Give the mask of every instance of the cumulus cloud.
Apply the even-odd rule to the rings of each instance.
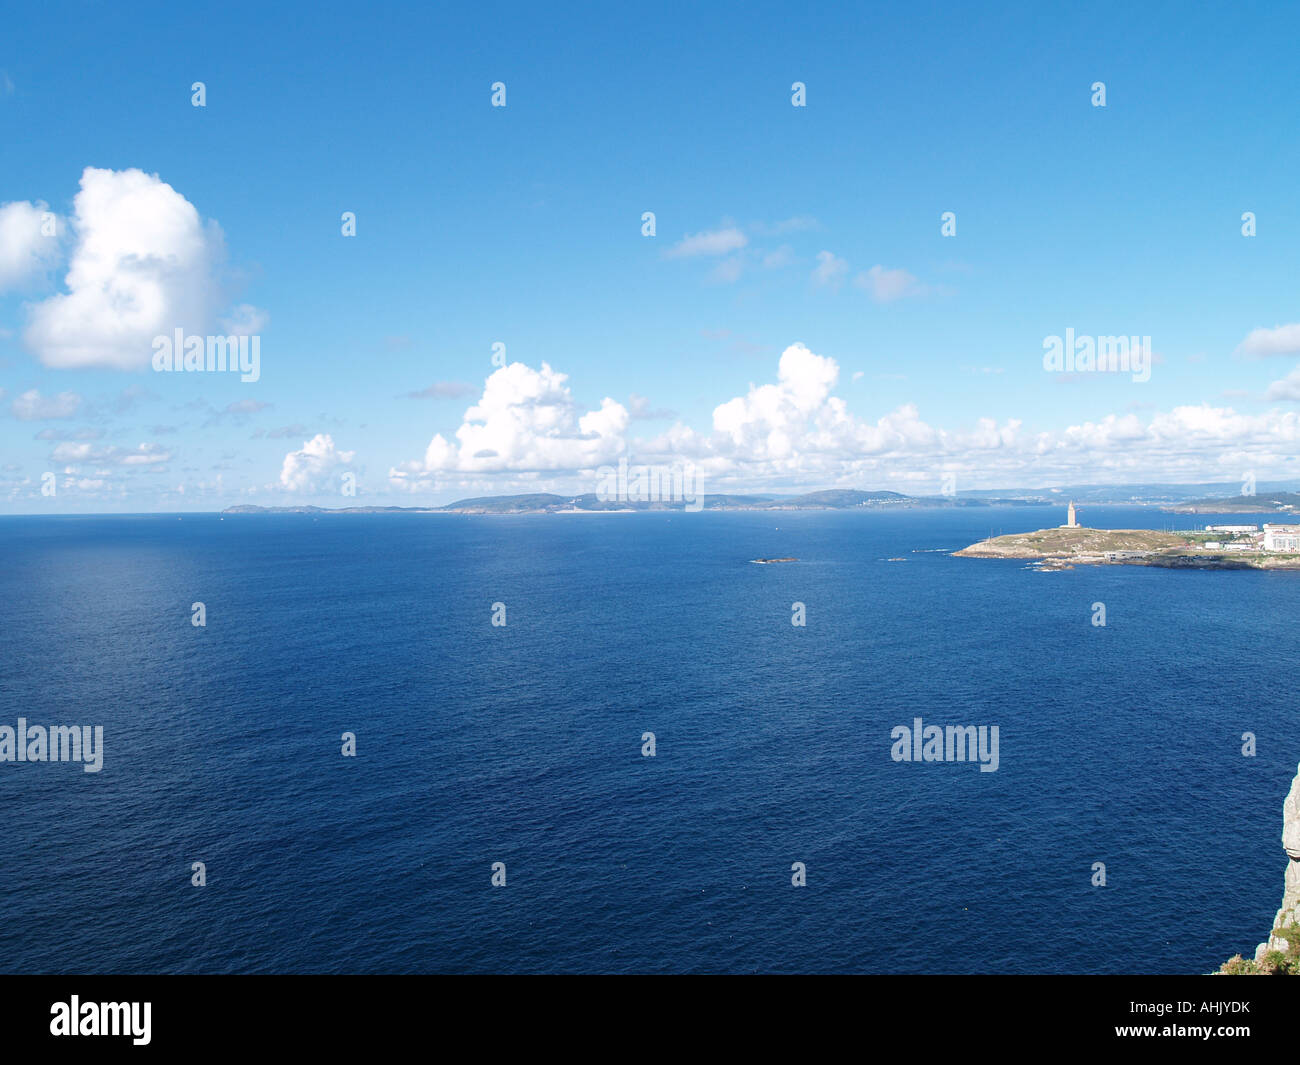
[[[393,484],[410,489],[473,483],[484,491],[501,490],[504,481],[538,490],[543,477],[591,470],[631,452],[639,462],[693,461],[714,491],[835,485],[863,487],[893,486],[908,492],[938,493],[940,471],[956,471],[967,488],[1092,481],[1116,483],[1136,479],[1200,480],[1238,477],[1243,469],[1288,470],[1300,441],[1300,411],[1245,415],[1226,407],[1187,405],[1141,418],[1132,412],[1086,421],[1058,431],[1028,433],[1020,419],[977,418],[965,426],[946,428],[927,423],[916,404],[908,403],[869,418],[855,415],[835,392],[841,380],[839,363],[796,342],[781,353],[774,382],[758,383],[714,408],[710,429],[700,432],[679,422],[648,441],[627,439],[629,419],[647,413],[650,405],[637,395],[630,399],[631,411],[607,398],[598,409],[580,415],[563,376],[544,364],[539,372],[517,363],[494,373],[452,441],[435,434],[423,458],[389,471]]]
[[[1014,439],[1020,424],[1014,421],[1000,427],[988,419],[967,437],[949,436],[923,422],[915,405],[905,405],[871,422],[852,416],[843,400],[833,394],[840,376],[836,360],[815,354],[802,344],[791,345],[780,355],[775,383],[750,386],[747,392],[714,408],[711,433],[700,434],[679,423],[657,438],[637,445],[638,460],[667,462],[679,458],[692,460],[716,485],[744,486],[846,482],[868,475],[878,480],[880,470],[900,461],[914,461],[918,456],[941,454],[952,446],[1003,447]]]
[[[1271,328],[1257,328],[1251,331],[1238,346],[1237,352],[1243,355],[1259,357],[1300,353],[1300,323],[1291,323]]]
[[[555,371],[545,362],[538,371],[520,363],[512,363],[495,371],[486,381],[481,399],[464,413],[463,423],[455,432],[457,443],[449,442],[440,432],[433,437],[422,460],[409,462],[389,473],[394,484],[409,486],[429,483],[431,476],[449,472],[475,473],[576,470],[593,468],[615,459],[624,451],[629,415],[626,407],[606,396],[598,409],[581,414],[566,384],[567,375]]]
[[[128,370],[148,367],[153,337],[181,330],[204,335],[221,300],[215,271],[223,255],[223,237],[215,222],[204,223],[193,205],[160,178],[135,169],[117,171],[87,167],[75,198],[72,227],[76,236],[65,280],[66,291],[32,306],[24,342],[47,365],[60,368],[104,367]]]
[[[355,456],[355,451],[338,451],[331,434],[318,434],[306,442],[301,449],[287,453],[284,458],[279,480],[280,486],[292,492],[315,493],[339,488],[338,476],[351,465]]]
[[[1020,419],[979,418],[965,428],[943,428],[924,421],[916,404],[904,404],[872,420],[854,416],[835,392],[840,375],[837,362],[795,343],[781,354],[776,382],[756,385],[714,409],[712,433],[699,433],[680,423],[653,440],[634,442],[638,461],[663,462],[687,458],[696,464],[715,491],[761,487],[805,487],[812,484],[869,487],[893,484],[903,491],[937,492],[939,471],[958,471],[966,487],[994,487],[1086,480],[1096,483],[1122,483],[1126,480],[1166,478],[1177,481],[1237,478],[1243,469],[1290,471],[1300,438],[1300,412],[1273,411],[1246,415],[1227,407],[1186,405],[1140,418],[1136,413],[1110,415],[1050,432],[1027,433]]]
[[[21,286],[46,274],[57,262],[60,249],[57,233],[48,233],[44,218],[49,208],[44,203],[12,202],[0,206],[0,291]]]
[[[733,398],[713,411],[713,429],[754,458],[789,457],[810,422],[826,414],[828,422],[842,412],[842,400],[837,408],[827,405],[827,399],[838,378],[838,366],[833,359],[816,355],[802,344],[794,344],[784,351],[778,364],[778,383],[751,387],[746,396]]]
[[[726,255],[745,247],[748,243],[748,237],[735,226],[688,235],[667,251],[664,256],[671,258]]]
[[[37,389],[32,389],[15,398],[12,403],[11,410],[13,417],[25,421],[64,419],[75,417],[82,404],[82,397],[75,392],[65,391],[53,396],[45,397]]]

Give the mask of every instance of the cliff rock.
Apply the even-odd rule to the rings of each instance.
[[[1300,766],[1284,803],[1283,818],[1282,844],[1288,856],[1284,880],[1284,894],[1282,904],[1275,918],[1273,926],[1275,930],[1300,927]],[[1268,941],[1259,945],[1256,952],[1256,962],[1261,961],[1269,951],[1288,952],[1289,942],[1283,938],[1270,934]]]

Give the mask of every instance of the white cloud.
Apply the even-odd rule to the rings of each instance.
[[[742,256],[738,255],[724,260],[716,265],[709,275],[709,280],[719,283],[733,283],[741,277],[744,270],[745,262]]]
[[[223,336],[252,336],[260,334],[269,322],[269,313],[250,304],[240,304],[233,308],[228,315],[222,318]]]
[[[1026,433],[1020,419],[979,418],[966,429],[946,429],[924,422],[915,404],[905,404],[871,421],[854,416],[834,393],[840,372],[836,362],[795,343],[781,355],[776,383],[757,385],[714,409],[712,434],[701,434],[680,423],[651,441],[634,443],[638,461],[669,462],[678,457],[696,462],[714,491],[835,485],[873,487],[895,484],[903,491],[938,492],[938,471],[956,471],[965,487],[1007,487],[1064,482],[1120,483],[1140,479],[1183,481],[1238,478],[1245,469],[1294,474],[1293,458],[1300,443],[1300,412],[1271,411],[1251,416],[1223,407],[1186,405],[1140,419],[1136,414],[1110,415],[1052,432]]]
[[[11,413],[15,418],[25,421],[63,419],[74,417],[82,404],[82,397],[77,393],[66,391],[53,396],[45,397],[36,389],[32,389],[15,398],[11,406]]]
[[[773,223],[758,222],[748,227],[756,234],[768,236],[819,229],[821,225],[816,218],[811,216],[796,216]]]
[[[792,454],[805,432],[809,419],[820,413],[836,413],[825,410],[826,400],[838,377],[838,366],[833,359],[817,356],[800,343],[787,348],[780,357],[777,385],[752,386],[747,396],[735,398],[715,408],[713,415],[714,430],[748,455],[760,459],[767,457],[785,458]]]
[[[143,443],[132,449],[113,447],[96,447],[90,443],[60,443],[54,448],[51,457],[54,461],[68,463],[86,463],[101,466],[115,466],[134,467],[160,465],[170,460],[172,453],[158,443]]]
[[[1019,419],[976,418],[969,426],[945,429],[924,421],[916,404],[906,403],[873,418],[856,417],[835,392],[841,376],[837,361],[793,343],[780,356],[775,381],[757,384],[714,408],[710,430],[701,433],[679,422],[650,440],[628,440],[629,419],[649,406],[638,396],[630,400],[633,412],[607,398],[597,410],[580,415],[563,376],[544,364],[539,372],[517,363],[493,373],[452,441],[435,434],[423,459],[389,471],[392,484],[409,490],[472,484],[477,492],[572,489],[565,477],[634,454],[637,462],[693,461],[713,491],[820,486],[895,487],[902,491],[937,494],[941,470],[955,472],[964,487],[1012,487],[1074,482],[1115,483],[1143,479],[1182,481],[1237,478],[1243,470],[1290,471],[1300,438],[1300,412],[1245,415],[1223,407],[1186,406],[1140,418],[1136,413],[1114,414],[1051,432],[1028,433]]]
[[[767,269],[775,269],[783,267],[794,261],[794,250],[788,245],[783,245],[778,248],[763,255],[762,260],[763,267]]]
[[[1300,366],[1292,371],[1287,377],[1271,383],[1266,392],[1266,399],[1272,401],[1282,400],[1300,402]]]
[[[306,441],[301,449],[287,453],[284,459],[280,476],[280,485],[289,491],[313,493],[340,488],[339,474],[352,464],[356,451],[341,452],[337,448],[330,434],[317,434],[310,440]]]
[[[56,264],[60,248],[57,235],[45,235],[42,230],[44,215],[49,211],[45,203],[14,202],[0,206],[0,290],[21,286],[43,275]]]
[[[918,294],[920,290],[917,278],[904,269],[888,269],[876,264],[868,270],[857,275],[854,280],[854,285],[868,292],[874,301],[882,303],[892,302],[910,295]]]
[[[1252,330],[1240,344],[1237,350],[1239,354],[1259,357],[1300,353],[1300,322],[1277,326],[1272,329],[1260,328]]]
[[[233,414],[248,414],[258,412],[272,405],[267,402],[250,399],[233,401],[224,408],[222,413]]]
[[[649,398],[635,393],[630,393],[628,399],[628,408],[630,419],[637,420],[668,419],[675,417],[674,412],[670,410],[652,408]]]
[[[717,230],[688,235],[667,251],[664,255],[669,258],[725,255],[745,247],[748,243],[748,238],[741,230],[733,226]]]
[[[693,461],[716,486],[763,486],[870,483],[957,455],[966,456],[972,451],[1009,449],[1017,444],[1021,424],[1013,419],[1000,426],[993,419],[981,419],[970,433],[948,433],[924,423],[915,405],[906,404],[872,422],[851,415],[844,400],[833,394],[840,375],[836,360],[815,354],[802,344],[788,346],[779,359],[776,384],[751,385],[747,393],[715,407],[712,434],[701,435],[681,424],[636,449],[639,460],[660,461],[685,458]]]
[[[410,487],[431,483],[438,473],[481,473],[536,471],[568,471],[593,468],[616,459],[624,450],[629,417],[626,407],[606,396],[598,409],[580,414],[566,383],[567,375],[555,371],[545,362],[538,371],[519,362],[497,369],[486,381],[481,399],[467,410],[455,434],[458,444],[449,442],[440,432],[433,437],[421,461],[408,462],[390,472],[393,483]]]
[[[94,427],[86,427],[75,431],[48,427],[35,434],[34,439],[38,440],[57,441],[75,440],[81,441],[102,439],[105,432],[102,428]]]
[[[452,381],[439,381],[421,390],[406,393],[406,398],[419,399],[446,399],[463,398],[476,392],[474,386],[464,382]]]
[[[826,249],[817,253],[816,259],[818,264],[813,271],[812,279],[816,284],[825,286],[838,287],[848,270],[848,264],[846,260],[839,258]]]
[[[75,242],[65,282],[67,290],[33,306],[24,340],[46,365],[62,368],[97,367],[140,369],[150,365],[152,339],[181,328],[190,333],[204,335],[221,300],[215,272],[223,253],[223,239],[216,223],[203,223],[195,207],[157,176],[135,169],[116,171],[87,167],[74,203]]]

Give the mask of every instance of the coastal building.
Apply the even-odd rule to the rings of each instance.
[[[1060,526],[1063,528],[1078,528],[1079,526],[1075,504],[1071,501],[1068,506],[1067,517],[1067,524]]]
[[[1258,532],[1259,528],[1255,525],[1207,525],[1205,531],[1210,532],[1241,534]]]
[[[1300,525],[1264,524],[1264,551],[1300,553]]]

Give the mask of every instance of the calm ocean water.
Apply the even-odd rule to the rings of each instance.
[[[1061,510],[1021,508],[897,512],[569,516],[160,516],[0,518],[0,723],[103,724],[105,759],[98,775],[71,764],[0,764],[0,959],[13,972],[842,971],[901,972],[1203,972],[1264,939],[1282,892],[1281,805],[1300,755],[1294,682],[1300,573],[1177,572],[1124,566],[1038,573],[1017,562],[954,559],[943,553],[988,535],[1059,523]],[[889,730],[918,716],[928,723],[999,725],[1001,768],[891,762]],[[1088,507],[1084,521],[1102,527],[1166,527],[1187,521],[1149,509]],[[799,557],[795,565],[750,566],[758,555]],[[340,756],[342,732],[357,733],[357,758]],[[806,862],[808,887],[791,887],[792,862]],[[192,862],[206,862],[207,887],[190,886]],[[641,757],[642,732],[656,733],[658,757]],[[792,602],[806,603],[807,628],[790,625]],[[1258,735],[1258,757],[1241,756],[1244,731]],[[206,604],[206,628],[190,625],[192,602]],[[1090,886],[1095,861],[1106,863],[1108,886]],[[507,886],[489,885],[496,861],[507,863]],[[1107,627],[1090,624],[1095,601],[1107,604]],[[507,626],[489,624],[496,601],[506,603]]]

